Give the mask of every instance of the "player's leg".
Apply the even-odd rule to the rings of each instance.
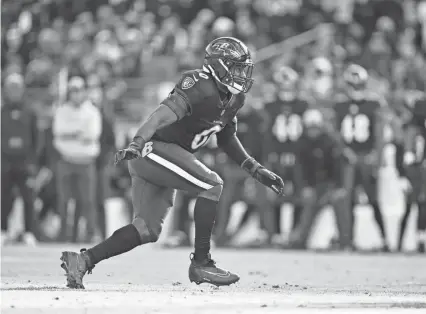
[[[176,196],[175,200],[173,220],[172,223],[172,230],[170,234],[164,241],[162,244],[164,248],[173,248],[178,247],[189,246],[190,242],[189,238],[190,226],[189,207],[193,197],[183,192],[179,191]]]
[[[232,235],[234,237],[244,228],[253,216],[259,221],[259,228],[256,230],[255,235],[251,241],[244,243],[244,247],[249,247],[256,248],[268,246],[270,239],[270,235],[267,230],[268,222],[268,216],[264,211],[265,202],[262,202],[262,198],[264,194],[265,187],[255,180],[244,175],[244,180],[242,180],[241,189],[242,191],[241,198],[246,205],[246,209],[235,231]]]
[[[73,192],[73,173],[71,164],[70,164],[63,160],[59,160],[57,163],[56,181],[57,185],[57,209],[60,216],[61,222],[61,227],[59,235],[59,241],[68,241],[68,208],[69,200],[74,197]]]
[[[218,204],[223,188],[223,182],[219,175],[209,169],[192,154],[177,145],[153,141],[152,150],[143,160],[148,164],[143,173],[149,173],[149,165],[154,168],[159,167],[167,170],[163,176],[150,176],[150,180],[154,183],[161,186],[167,186],[176,189],[185,191],[197,197],[194,212],[195,236],[195,251],[191,258],[191,264],[189,270],[189,275],[190,281],[198,283],[206,282],[217,285],[228,285],[234,283],[239,280],[238,276],[222,269],[218,268],[210,257],[210,245],[213,228],[217,213]],[[132,174],[132,167],[130,171]]]
[[[412,210],[412,205],[416,204],[420,211],[420,206],[419,201],[422,201],[424,185],[423,180],[423,172],[422,167],[419,167],[419,165],[413,165],[408,168],[404,169],[404,174],[410,182],[411,188],[406,194],[406,201],[405,210],[399,226],[398,245],[398,250],[402,250],[403,240],[408,221],[409,216]]]
[[[424,165],[422,165],[420,171],[421,174],[422,190],[419,196],[418,208],[417,229],[417,244],[418,242],[417,248],[418,252],[422,253],[426,253],[426,193],[424,190],[424,186],[426,182],[426,170]]]
[[[320,209],[317,203],[319,199],[319,189],[311,187],[305,187],[301,193],[301,201],[303,208],[301,217],[300,222],[298,226],[295,230],[291,232],[289,242],[289,247],[297,249],[305,249],[307,244],[308,239],[313,225]]]
[[[424,201],[423,201],[419,203],[418,208],[417,229],[417,248],[418,252],[422,253],[426,253],[426,202]]]
[[[347,250],[351,250],[353,248],[352,244],[352,240],[350,232],[350,219],[351,212],[349,199],[348,195],[349,193],[342,187],[337,187],[331,189],[328,195],[329,197],[329,202],[333,208],[336,220],[336,224],[339,237],[339,249]]]
[[[242,180],[241,177],[241,172],[233,166],[229,165],[226,165],[226,171],[224,171],[224,189],[221,197],[219,202],[218,215],[214,231],[216,239],[216,244],[220,246],[226,245],[227,242],[229,242],[231,235],[227,234],[227,229],[229,222],[231,214],[231,207],[236,201],[240,199],[241,193],[240,194]]]
[[[404,213],[400,221],[399,225],[398,240],[397,249],[398,251],[402,251],[403,241],[404,238],[407,225],[409,216],[411,212],[411,210],[413,203],[411,201],[409,196],[406,197],[405,208]]]
[[[290,202],[293,206],[293,217],[292,226],[291,230],[295,230],[299,224],[301,220],[302,210],[303,212],[303,207],[298,197],[303,188],[303,182],[299,182],[301,178],[298,178],[297,173],[296,167],[292,167],[290,172],[289,174],[291,191],[290,192],[291,197]]]
[[[103,260],[122,254],[131,250],[140,245],[157,241],[161,230],[163,220],[168,208],[172,206],[173,200],[174,190],[170,188],[157,186],[138,176],[132,174],[132,199],[135,213],[135,217],[132,223],[117,230],[108,238],[97,245],[87,250],[83,249],[80,254],[72,252],[63,252],[61,259],[63,262],[61,266],[66,271],[68,287],[79,289],[84,288],[82,280],[86,272],[90,273],[94,266]],[[160,170],[157,175],[161,175]]]
[[[387,238],[387,234],[383,216],[382,210],[378,200],[378,180],[377,171],[373,170],[371,165],[361,164],[362,168],[362,172],[363,184],[365,191],[367,195],[374,214],[374,218],[377,224],[381,236],[382,244],[381,250],[386,252],[389,251],[389,247]]]
[[[342,180],[343,188],[348,192],[347,199],[349,215],[348,217],[349,221],[349,225],[348,234],[350,243],[354,248],[355,232],[355,212],[356,202],[355,195],[354,191],[356,186],[358,174],[358,170],[357,166],[345,163],[342,167],[343,171],[342,172]]]
[[[39,225],[37,221],[37,217],[34,213],[34,196],[33,189],[28,186],[27,182],[30,176],[25,170],[17,170],[15,175],[18,188],[23,201],[24,215],[24,226],[25,230],[23,236],[23,242],[30,245],[34,245],[36,243],[39,236]]]
[[[3,245],[9,241],[8,232],[8,221],[11,210],[12,211],[14,199],[13,190],[15,183],[10,169],[2,163],[1,172],[1,232],[1,244]]]
[[[289,154],[283,154],[281,160],[271,164],[271,170],[277,174],[283,179],[284,185],[284,196],[278,196],[269,189],[267,189],[267,193],[271,202],[271,227],[272,225],[271,245],[275,247],[287,247],[288,243],[288,236],[283,233],[282,227],[283,205],[291,205],[293,212],[293,218],[294,214],[296,201],[295,202],[296,197],[294,177],[294,157],[289,159]]]

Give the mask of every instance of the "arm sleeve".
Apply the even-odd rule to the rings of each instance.
[[[218,143],[220,142],[224,143],[229,139],[236,135],[237,131],[237,117],[235,116],[230,123],[229,123],[219,132],[217,134]]]
[[[162,101],[162,104],[170,108],[176,115],[178,119],[179,120],[183,118],[183,117],[191,114],[191,107],[190,102],[188,97],[183,91],[178,88],[175,88],[168,96],[165,100]]]
[[[148,118],[138,129],[133,139],[135,141],[142,145],[147,141],[149,141],[156,131],[161,128],[165,127],[177,121],[177,117],[173,111],[167,106],[161,104]]]
[[[233,135],[224,137],[217,137],[218,142],[218,146],[235,162],[239,165],[241,166],[244,161],[249,158],[250,158],[250,156],[246,151],[239,140],[235,133]]]

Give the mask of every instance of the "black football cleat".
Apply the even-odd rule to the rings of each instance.
[[[202,261],[196,261],[193,254],[190,255],[191,263],[189,269],[189,278],[191,282],[194,282],[198,285],[202,283],[209,283],[216,286],[225,286],[230,285],[240,280],[239,276],[228,271],[217,267],[215,262],[211,258],[210,254],[208,254],[208,257]]]
[[[382,245],[383,246],[379,248],[380,252],[384,253],[388,253],[391,252],[388,244],[386,243]]]
[[[420,242],[419,241],[417,248],[417,252],[420,253],[425,253],[426,251],[426,243]]]
[[[94,266],[89,266],[91,265],[89,256],[87,254],[85,249],[81,249],[80,253],[70,252],[62,252],[61,260],[62,262],[61,267],[65,270],[67,278],[67,287],[74,289],[85,289],[82,280],[87,271],[90,275]]]

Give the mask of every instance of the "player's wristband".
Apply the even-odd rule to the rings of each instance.
[[[256,161],[253,157],[249,157],[242,162],[241,167],[243,169],[253,176],[255,174],[258,169],[262,167],[261,164]]]
[[[136,136],[133,138],[133,142],[137,144],[140,148],[141,150],[145,145],[146,141],[140,136]]]
[[[412,152],[406,152],[404,155],[403,159],[403,163],[406,165],[412,165],[415,161],[416,157],[415,159],[415,154]]]

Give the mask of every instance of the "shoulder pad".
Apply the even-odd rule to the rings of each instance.
[[[210,74],[205,72],[201,70],[191,70],[183,73],[176,87],[180,89],[184,92],[189,95],[198,93],[204,96],[208,96],[213,93],[217,92],[217,88],[215,84],[214,79]]]

